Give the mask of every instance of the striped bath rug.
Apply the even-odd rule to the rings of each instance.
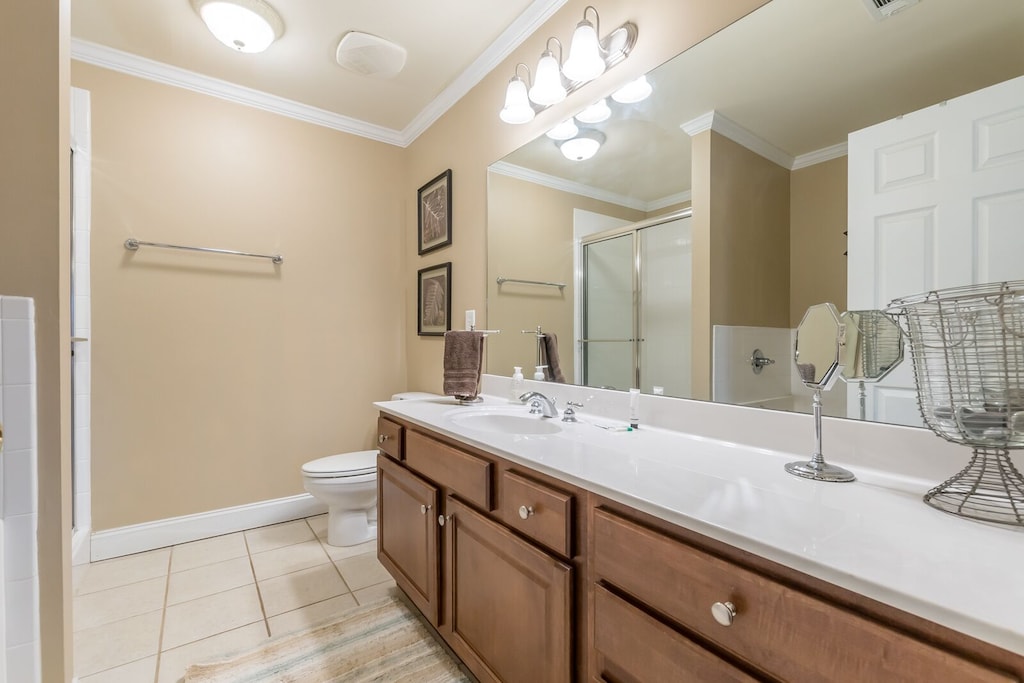
[[[460,671],[457,664],[402,601],[396,597],[387,598],[352,610],[336,621],[304,632],[283,637],[250,652],[220,663],[191,665],[186,672],[182,683],[363,683],[376,682],[399,683],[469,683],[469,679]]]

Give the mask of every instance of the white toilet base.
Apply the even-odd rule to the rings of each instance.
[[[328,535],[327,541],[330,546],[351,546],[366,542],[377,538],[376,505],[369,510],[349,510],[332,507],[329,508],[327,531]],[[372,520],[370,516],[369,512],[372,512]]]

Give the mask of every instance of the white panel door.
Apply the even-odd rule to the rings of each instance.
[[[849,217],[848,310],[883,309],[895,298],[940,288],[1024,278],[1024,76],[852,133],[849,137]],[[908,349],[905,362],[882,382],[868,387],[867,419],[922,427]],[[850,385],[850,406],[857,410],[856,386]]]

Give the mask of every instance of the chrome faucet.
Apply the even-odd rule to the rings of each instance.
[[[554,400],[548,398],[539,392],[531,391],[520,396],[519,400],[525,403],[529,400],[530,414],[538,414],[548,418],[557,417],[558,414],[554,404]]]

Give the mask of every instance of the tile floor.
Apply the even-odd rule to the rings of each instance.
[[[74,578],[74,651],[76,675],[81,683],[175,683],[189,664],[214,660],[258,645],[265,640],[308,627],[356,605],[373,600],[394,589],[394,581],[376,559],[376,541],[341,549],[326,544],[326,514],[76,567]]]

